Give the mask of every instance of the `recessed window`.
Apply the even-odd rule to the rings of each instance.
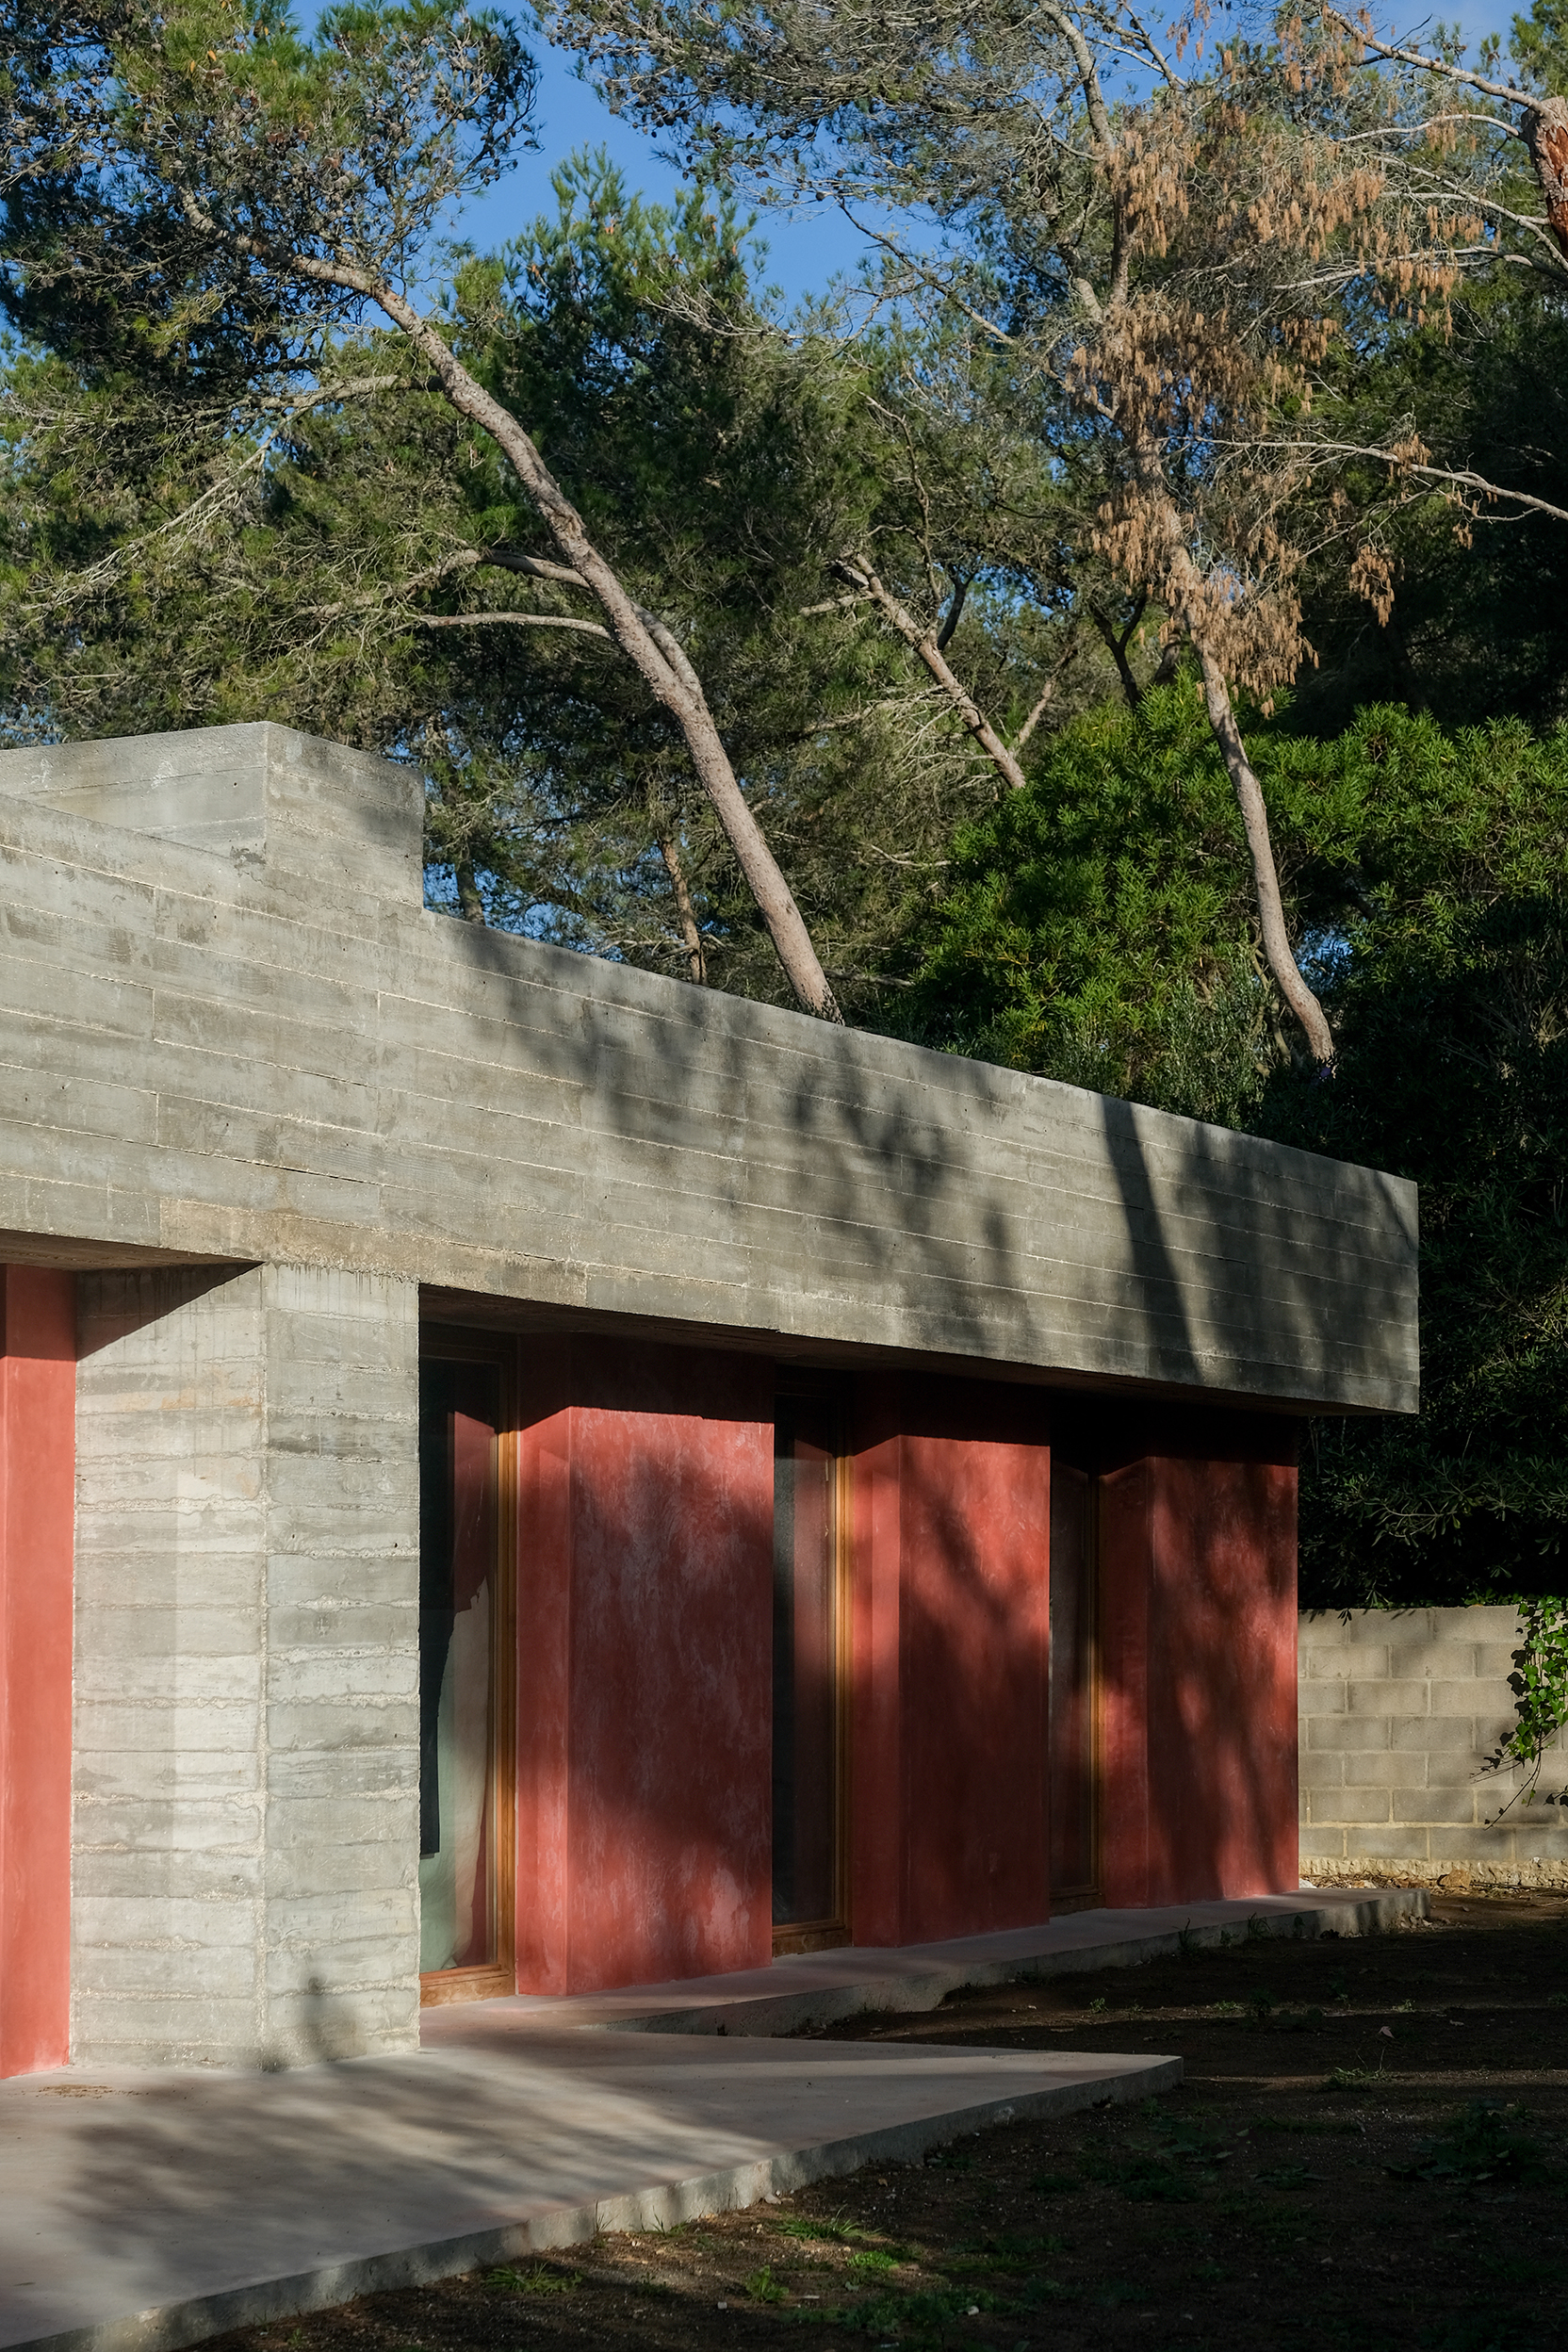
[[[782,1395],[777,1398],[775,1445],[773,1750],[773,1911],[776,1948],[793,1949],[845,1940],[847,1933],[843,1828],[845,1639],[841,1487],[842,1480],[837,1400],[829,1395]]]
[[[509,1964],[510,1936],[504,1897],[511,1791],[503,1719],[510,1672],[510,1612],[504,1576],[502,1448],[506,1426],[504,1365],[498,1359],[425,1355],[419,1381],[420,1587],[419,1636],[420,1968],[424,1977],[449,1979],[445,1991],[456,1991],[462,1971],[497,1970]],[[508,1988],[473,1984],[474,1991]]]

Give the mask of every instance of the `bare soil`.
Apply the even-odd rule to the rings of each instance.
[[[1186,2062],[1185,2087],[1157,2100],[970,2135],[916,2165],[872,2168],[769,2205],[664,2233],[606,2237],[563,2257],[356,2301],[323,2313],[220,2339],[226,2352],[548,2352],[578,2346],[862,2352],[867,2344],[998,2352],[1092,2352],[1125,2346],[1410,2346],[1438,2352],[1568,2352],[1568,1899],[1555,1895],[1437,1897],[1432,1920],[1368,1940],[1258,1940],[1141,1967],[958,1994],[929,2016],[857,2018],[829,2037],[1049,2049],[1180,2052]]]

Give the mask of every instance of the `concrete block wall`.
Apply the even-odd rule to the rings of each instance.
[[[417,1298],[410,1282],[283,1264],[224,1272],[187,1268],[83,1276],[79,1282],[74,1822],[73,1866],[73,2055],[80,2063],[278,2065],[417,2046]]]
[[[1508,1681],[1520,1635],[1518,1613],[1507,1606],[1436,1609],[1311,1613],[1300,1618],[1298,1656],[1301,1874],[1320,1885],[1391,1877],[1430,1883],[1568,1886],[1568,1807],[1518,1804],[1501,1810],[1526,1778],[1523,1771],[1488,1772],[1485,1761],[1518,1721]],[[1560,1734],[1537,1784],[1544,1794],[1568,1784],[1568,1747]]]

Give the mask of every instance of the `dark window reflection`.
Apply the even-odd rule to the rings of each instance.
[[[773,1917],[777,1927],[833,1921],[838,1912],[839,1718],[838,1691],[839,1609],[835,1512],[836,1436],[832,1408],[825,1400],[784,1398],[778,1402],[776,1429],[774,1622]]]
[[[1054,1897],[1092,1891],[1097,1869],[1095,1844],[1094,1670],[1095,1661],[1093,1481],[1085,1473],[1054,1460],[1052,1466],[1049,1580],[1050,1810],[1051,1891]]]
[[[494,1957],[493,1644],[498,1558],[498,1434],[500,1424],[500,1373],[494,1364],[427,1359],[420,1366],[420,1658],[421,1970],[482,1965]]]

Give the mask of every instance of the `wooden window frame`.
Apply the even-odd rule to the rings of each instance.
[[[833,1651],[835,1699],[833,1717],[835,1792],[835,1910],[832,1918],[773,1926],[772,1949],[775,1957],[844,1948],[853,1942],[851,1841],[851,1694],[853,1592],[851,1537],[852,1515],[851,1466],[848,1446],[849,1398],[845,1380],[835,1374],[779,1368],[775,1380],[776,1420],[777,1404],[790,1397],[829,1406],[832,1416],[834,1466],[832,1483],[833,1536],[831,1564],[835,1626]]]
[[[508,1996],[515,1992],[516,1864],[515,1845],[516,1751],[515,1726],[518,1462],[518,1343],[513,1336],[434,1324],[420,1327],[419,1360],[493,1364],[499,1369],[500,1408],[497,1442],[497,1565],[491,1648],[491,1788],[494,1805],[494,1863],[491,1887],[493,1960],[478,1966],[420,1972],[420,2008]]]

